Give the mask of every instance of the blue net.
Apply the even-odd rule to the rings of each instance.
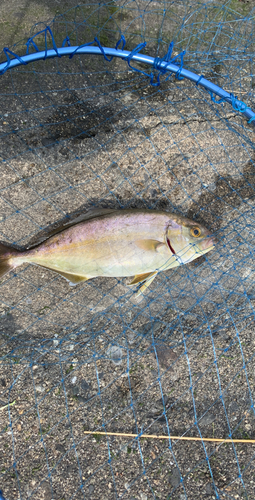
[[[20,248],[27,248],[45,239],[51,230],[93,208],[140,208],[162,210],[185,216],[203,224],[218,237],[215,249],[191,263],[157,275],[141,302],[137,302],[126,278],[96,278],[72,287],[60,276],[44,268],[25,264],[5,275],[0,281],[0,328],[1,332],[0,369],[0,463],[0,499],[147,499],[254,498],[254,444],[248,442],[255,438],[254,401],[254,141],[254,11],[242,2],[204,3],[183,0],[170,2],[120,1],[80,5],[54,18],[50,24],[35,24],[28,39],[2,51],[1,68],[1,123],[0,240]],[[207,441],[211,439],[228,439],[224,443]]]

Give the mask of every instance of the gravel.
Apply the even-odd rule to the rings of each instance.
[[[254,131],[231,106],[212,104],[207,93],[184,80],[170,80],[159,87],[149,86],[147,78],[129,71],[122,60],[109,64],[101,58],[78,58],[44,61],[1,76],[1,111],[4,117],[1,123],[0,153],[2,160],[0,202],[0,233],[4,241],[24,248],[42,240],[67,214],[71,220],[93,206],[116,208],[152,208],[178,212],[203,223],[218,235],[219,242],[214,251],[188,265],[158,275],[141,303],[136,303],[125,279],[99,278],[71,287],[58,275],[46,269],[24,265],[4,277],[0,284],[1,363],[0,368],[0,446],[1,456],[0,485],[6,499],[61,500],[67,499],[192,500],[223,498],[254,499],[254,444],[184,441],[171,436],[255,439],[254,398],[254,248]],[[224,84],[224,72],[230,71],[228,83],[238,92],[241,77],[243,91],[253,92],[247,76],[251,70],[244,56],[237,72],[231,58],[231,67],[203,67],[202,57],[195,66],[219,83]],[[122,26],[132,31],[131,46],[138,44],[135,33],[141,31],[139,18],[132,11],[123,13]],[[164,33],[171,32],[178,16],[183,17],[184,2],[176,2],[174,12],[165,16]],[[146,18],[148,40],[155,38],[154,26],[161,4],[153,2],[154,16]],[[153,439],[142,438],[142,434],[158,435]],[[112,17],[119,15],[111,4]],[[106,12],[104,5],[100,14],[105,20]],[[46,14],[50,15],[52,6],[47,4]],[[199,48],[207,47],[206,37]],[[81,36],[92,36],[88,29]],[[187,64],[194,64],[187,53]],[[237,10],[245,7],[238,1]],[[150,41],[148,51],[154,50]]]

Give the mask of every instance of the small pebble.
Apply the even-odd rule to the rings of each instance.
[[[65,454],[65,448],[62,444],[58,443],[55,445],[55,449],[63,454],[64,452]]]
[[[147,498],[148,498],[146,494],[141,492],[140,495],[141,500],[147,500]]]
[[[77,396],[80,392],[80,390],[79,386],[76,386],[72,388],[72,394],[73,396]]]
[[[215,416],[212,412],[208,412],[207,414],[203,416],[201,420],[199,421],[199,425],[201,426],[205,426],[210,425],[214,421],[216,417]]]
[[[208,483],[206,486],[206,494],[211,495],[215,492],[214,491],[212,484]]]
[[[110,347],[109,347],[106,354],[115,365],[120,365],[122,362],[122,350],[120,347],[116,346],[112,346]]]
[[[179,470],[177,467],[173,469],[170,475],[170,479],[169,479],[172,486],[175,488],[180,484],[181,477],[180,474]]]
[[[162,343],[161,345],[156,345],[155,348],[157,355],[158,362],[161,368],[166,369],[168,369],[174,362],[177,358],[177,356],[175,352],[170,348],[166,346]],[[153,353],[155,358],[156,358],[155,351]]]
[[[45,389],[43,386],[39,385],[35,385],[35,388],[37,392],[44,392],[45,390]]]

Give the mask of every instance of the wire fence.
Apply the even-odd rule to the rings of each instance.
[[[169,2],[116,1],[80,5],[56,17],[51,23],[34,25],[29,39],[3,51],[0,68],[1,131],[0,240],[19,248],[27,248],[45,239],[51,230],[93,208],[142,208],[166,211],[185,216],[203,224],[218,237],[215,249],[191,263],[157,275],[141,302],[136,302],[127,278],[96,278],[72,287],[60,276],[44,268],[25,264],[4,276],[0,283],[0,328],[1,332],[0,399],[0,488],[5,499],[147,499],[254,498],[254,448],[255,431],[254,408],[254,121],[254,11],[241,2],[228,2],[223,5],[209,1],[201,5],[184,0]],[[143,435],[168,436],[168,439],[145,439]],[[171,438],[177,436],[195,438],[191,441]],[[207,440],[226,439],[225,443]]]

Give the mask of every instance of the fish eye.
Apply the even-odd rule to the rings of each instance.
[[[199,227],[195,227],[191,228],[190,232],[191,236],[196,237],[194,238],[200,237],[201,233],[201,231]]]

